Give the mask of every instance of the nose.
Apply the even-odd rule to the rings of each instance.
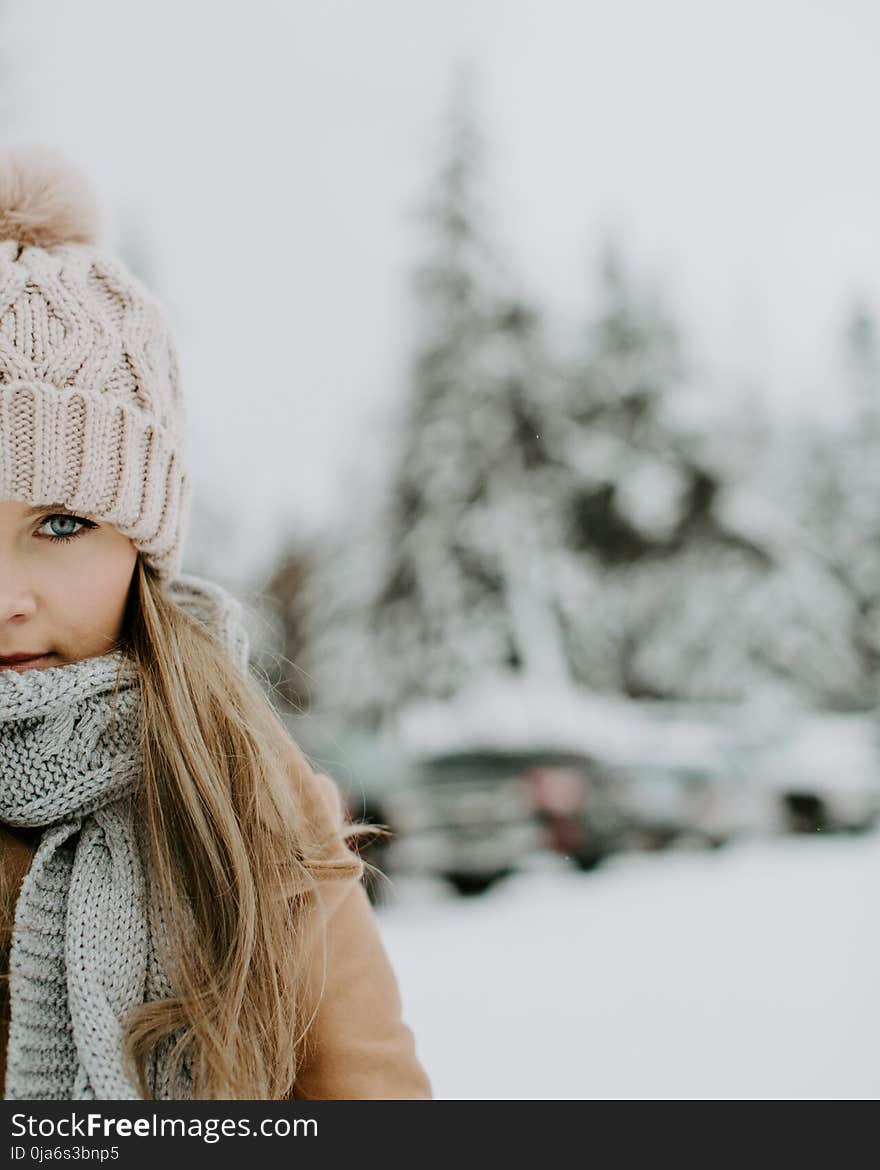
[[[25,579],[20,574],[16,574],[10,564],[4,564],[0,558],[0,624],[12,621],[26,620],[34,614],[37,605],[33,590]]]

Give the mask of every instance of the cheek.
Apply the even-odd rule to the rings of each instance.
[[[72,639],[93,637],[114,638],[119,631],[137,554],[130,542],[117,539],[89,541],[86,537],[76,557],[66,558],[63,575],[52,583],[52,606],[57,620],[62,616]]]

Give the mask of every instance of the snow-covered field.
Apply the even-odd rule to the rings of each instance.
[[[719,852],[619,856],[591,875],[569,872],[558,858],[539,858],[533,868],[473,901],[457,899],[435,885],[398,880],[396,901],[378,914],[382,932],[400,979],[405,1011],[438,1099],[733,1098],[878,1098],[880,1092],[880,834],[865,837],[786,838],[735,845]]]

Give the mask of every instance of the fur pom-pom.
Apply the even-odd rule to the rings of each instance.
[[[100,233],[100,215],[90,185],[65,157],[49,147],[20,145],[0,151],[0,240],[14,240],[23,246],[31,245],[47,248],[66,243],[96,244]]]

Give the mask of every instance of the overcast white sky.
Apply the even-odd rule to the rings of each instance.
[[[245,517],[254,544],[242,556],[265,550],[289,517],[311,530],[327,521],[377,464],[377,446],[401,393],[408,344],[406,278],[418,239],[408,217],[426,189],[455,61],[466,56],[478,64],[498,228],[527,286],[563,321],[573,322],[587,303],[589,265],[602,227],[620,228],[640,269],[662,278],[691,333],[692,352],[721,387],[764,386],[778,409],[815,408],[829,391],[829,353],[850,296],[863,289],[880,309],[880,165],[875,122],[880,105],[880,10],[868,0],[602,0],[249,0],[249,4],[170,0],[6,0],[1,63],[15,90],[7,140],[42,139],[67,151],[98,184],[112,237],[129,221],[140,224],[156,288],[171,309],[186,379],[195,470],[200,491]]]

